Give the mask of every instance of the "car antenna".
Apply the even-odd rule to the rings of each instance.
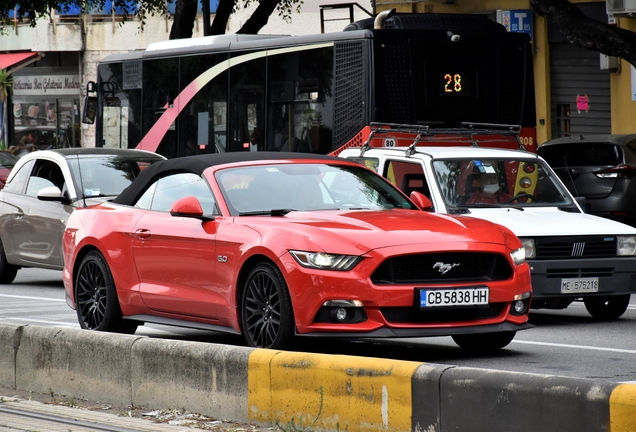
[[[575,195],[576,197],[580,197],[571,173],[570,169],[564,157],[563,162],[566,168],[566,173],[567,171],[570,180],[574,189]]]
[[[82,196],[83,203],[83,207],[86,208],[87,206],[84,191],[83,181],[82,176],[79,155],[76,155],[77,159],[78,169],[80,184],[80,188]]]

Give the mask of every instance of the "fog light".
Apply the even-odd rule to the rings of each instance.
[[[338,308],[336,311],[336,318],[340,321],[345,321],[347,317],[347,310],[344,308]]]
[[[525,312],[526,308],[526,306],[525,301],[521,300],[517,300],[519,301],[515,301],[513,306],[516,314],[521,315]]]

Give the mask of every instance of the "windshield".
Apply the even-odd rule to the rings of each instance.
[[[111,155],[94,155],[69,158],[68,162],[76,185],[77,196],[88,198],[92,197],[117,196],[135,179],[142,169],[151,164],[165,159],[159,155],[151,154],[145,155]]]
[[[336,210],[342,209],[355,210],[374,210],[399,208],[416,209],[396,188],[374,173],[361,167],[319,164],[273,164],[226,169],[216,173],[217,180],[232,215],[246,215],[250,213],[281,215],[291,211]]]
[[[448,208],[467,207],[498,207],[502,206],[513,207],[540,206],[570,206],[574,205],[568,193],[544,163],[540,160],[488,159],[453,159],[451,160],[437,160],[433,162],[433,168],[444,200]]]

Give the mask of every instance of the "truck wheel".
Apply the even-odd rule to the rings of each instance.
[[[456,335],[452,337],[456,344],[465,350],[476,351],[491,351],[500,349],[508,345],[512,341],[516,334],[515,330],[508,332],[501,332],[477,334]]]
[[[621,296],[601,297],[592,297],[584,299],[584,304],[588,312],[595,318],[603,320],[609,320],[616,319],[623,315],[629,305],[630,299],[630,295],[619,295]]]

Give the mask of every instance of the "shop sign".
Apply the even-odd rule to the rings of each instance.
[[[81,85],[78,75],[40,75],[36,76],[14,76],[13,93],[15,96],[44,95],[79,95]]]
[[[529,35],[531,39],[533,35],[532,24],[532,10],[497,10],[497,21],[505,27],[508,32],[519,33],[525,33]]]

